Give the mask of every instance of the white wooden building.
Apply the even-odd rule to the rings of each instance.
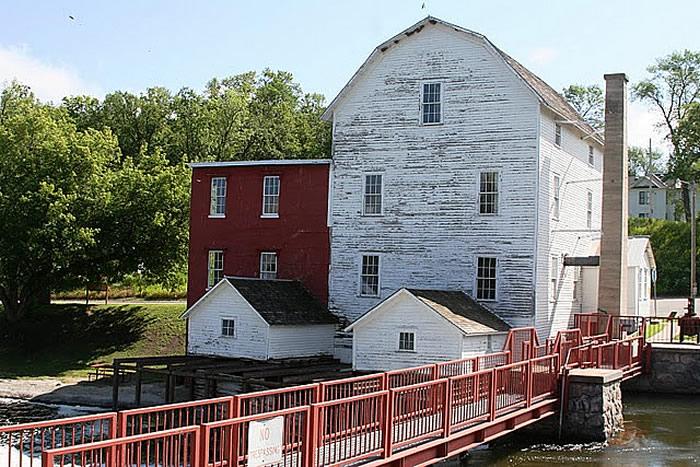
[[[669,220],[681,220],[681,214],[676,208],[681,199],[680,183],[676,180],[665,180],[661,175],[653,174],[630,178],[629,187],[629,217],[650,218]]]
[[[345,330],[353,333],[353,369],[383,371],[474,356],[502,349],[510,326],[490,311],[460,291],[419,290],[402,288],[360,317]]]
[[[329,106],[323,117],[333,123],[333,180],[330,219],[331,231],[330,310],[352,322],[402,288],[459,290],[485,304],[512,326],[536,325],[542,337],[552,335],[568,325],[572,312],[581,307],[574,293],[579,269],[562,267],[564,255],[580,256],[589,250],[591,241],[599,236],[601,213],[602,140],[567,103],[561,95],[480,34],[429,16],[378,46]]]
[[[627,244],[627,289],[628,295],[627,310],[621,314],[637,316],[654,316],[653,309],[652,292],[656,274],[656,264],[649,238],[645,236],[631,236]],[[581,276],[582,306],[581,312],[593,312],[598,311],[598,299],[599,267],[595,266],[581,267],[582,272]],[[600,246],[598,241],[592,245],[591,256],[594,257],[600,254]]]
[[[183,318],[187,318],[188,354],[265,360],[333,354],[333,342],[338,320],[297,281],[226,277],[213,287],[183,314]]]

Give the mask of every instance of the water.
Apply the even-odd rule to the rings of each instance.
[[[535,444],[530,440],[515,436],[506,441],[474,450],[460,462],[462,466],[486,465],[497,466],[530,466],[553,465],[582,466],[672,466],[700,465],[700,397],[624,394],[624,412],[625,422],[624,431],[608,443],[596,443],[577,445],[564,445],[555,443]],[[455,461],[449,465],[460,465]]]

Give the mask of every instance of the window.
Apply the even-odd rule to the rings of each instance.
[[[220,250],[210,250],[208,257],[208,287],[211,288],[223,278],[224,260],[224,252]]]
[[[263,184],[263,211],[262,213],[263,217],[278,217],[279,213],[280,178],[279,176],[265,176]]]
[[[556,255],[551,257],[550,272],[550,281],[551,285],[550,296],[550,300],[554,302],[557,300],[558,291],[559,267],[559,259]]]
[[[262,252],[260,255],[260,278],[262,279],[273,280],[277,278],[277,254],[274,252]]]
[[[399,332],[399,351],[415,351],[415,332]]]
[[[422,91],[422,104],[421,108],[422,112],[422,124],[432,124],[441,123],[442,119],[442,113],[441,98],[442,96],[441,83],[424,83]]]
[[[361,276],[360,295],[365,296],[374,297],[379,296],[379,285],[380,263],[380,257],[377,255],[362,255]]]
[[[639,213],[638,216],[638,218],[648,218],[648,214],[646,213]]]
[[[562,143],[562,129],[561,125],[557,123],[556,125],[555,123],[555,145],[559,147],[561,147]]]
[[[648,205],[649,203],[649,192],[647,191],[640,191],[638,194],[638,204],[641,205]]]
[[[573,292],[572,301],[576,302],[580,300],[581,296],[580,281],[581,283],[581,267],[574,268],[573,277]]]
[[[482,300],[492,301],[496,300],[497,282],[497,259],[494,257],[477,257],[477,268],[476,283],[477,299]]]
[[[235,337],[235,321],[232,319],[222,319],[221,334],[222,336],[227,337]]]
[[[588,161],[589,165],[594,166],[595,164],[595,162],[594,149],[592,145],[589,145],[588,148]]]
[[[587,190],[587,201],[586,216],[587,228],[590,229],[592,228],[592,223],[593,201],[593,193],[589,190]]]
[[[491,172],[480,172],[479,193],[479,214],[498,214],[498,207],[499,173],[491,171]]]
[[[367,174],[365,177],[363,203],[363,215],[381,215],[383,207],[382,205],[383,177],[381,174]]]
[[[561,180],[559,175],[554,175],[553,180],[553,219],[559,219],[560,213],[560,194]]]
[[[210,217],[225,217],[226,192],[227,188],[227,181],[225,177],[214,177],[211,179],[210,202]]]
[[[639,268],[639,281],[640,287],[639,294],[641,301],[647,301],[650,295],[649,291],[648,278],[647,270],[644,268]]]

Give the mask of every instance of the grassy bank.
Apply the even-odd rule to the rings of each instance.
[[[111,362],[113,358],[139,356],[181,354],[184,350],[185,332],[184,322],[178,318],[184,310],[184,305],[149,304],[145,305],[125,305],[117,306],[51,305],[35,309],[20,323],[12,327],[0,329],[0,377],[74,377],[87,375],[90,363]]]

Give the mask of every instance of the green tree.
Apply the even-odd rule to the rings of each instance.
[[[688,179],[698,180],[700,177],[700,103],[692,103],[687,106],[686,111],[683,117],[679,122],[673,137],[673,142],[675,149],[675,153],[672,162],[672,166],[675,172],[685,172]]]
[[[657,150],[652,150],[650,156],[649,149],[636,146],[630,146],[628,150],[628,170],[630,175],[635,176],[641,176],[650,173],[659,173],[663,171],[663,163],[662,165],[663,154]]]
[[[686,164],[676,145],[678,140],[675,136],[677,126],[684,118],[690,103],[697,102],[700,97],[700,52],[685,50],[681,52],[675,52],[665,57],[658,59],[654,65],[649,66],[647,70],[650,76],[646,79],[634,85],[633,90],[635,96],[639,99],[652,105],[661,115],[663,121],[662,125],[665,129],[674,146],[669,163],[670,173],[677,178],[688,180],[693,176],[692,167]],[[683,204],[686,220],[690,219],[690,207],[687,186],[683,187]]]
[[[587,123],[597,130],[602,130],[604,126],[604,96],[602,88],[597,85],[583,85],[573,84],[563,90],[564,97]]]
[[[95,216],[107,205],[107,191],[103,181],[109,168],[118,157],[119,152],[116,140],[110,132],[94,130],[78,131],[65,110],[41,104],[23,87],[13,84],[3,90],[0,99],[0,197],[0,297],[6,317],[10,322],[18,321],[43,292],[60,283],[85,256],[88,248],[93,245],[98,231],[93,222]]]

